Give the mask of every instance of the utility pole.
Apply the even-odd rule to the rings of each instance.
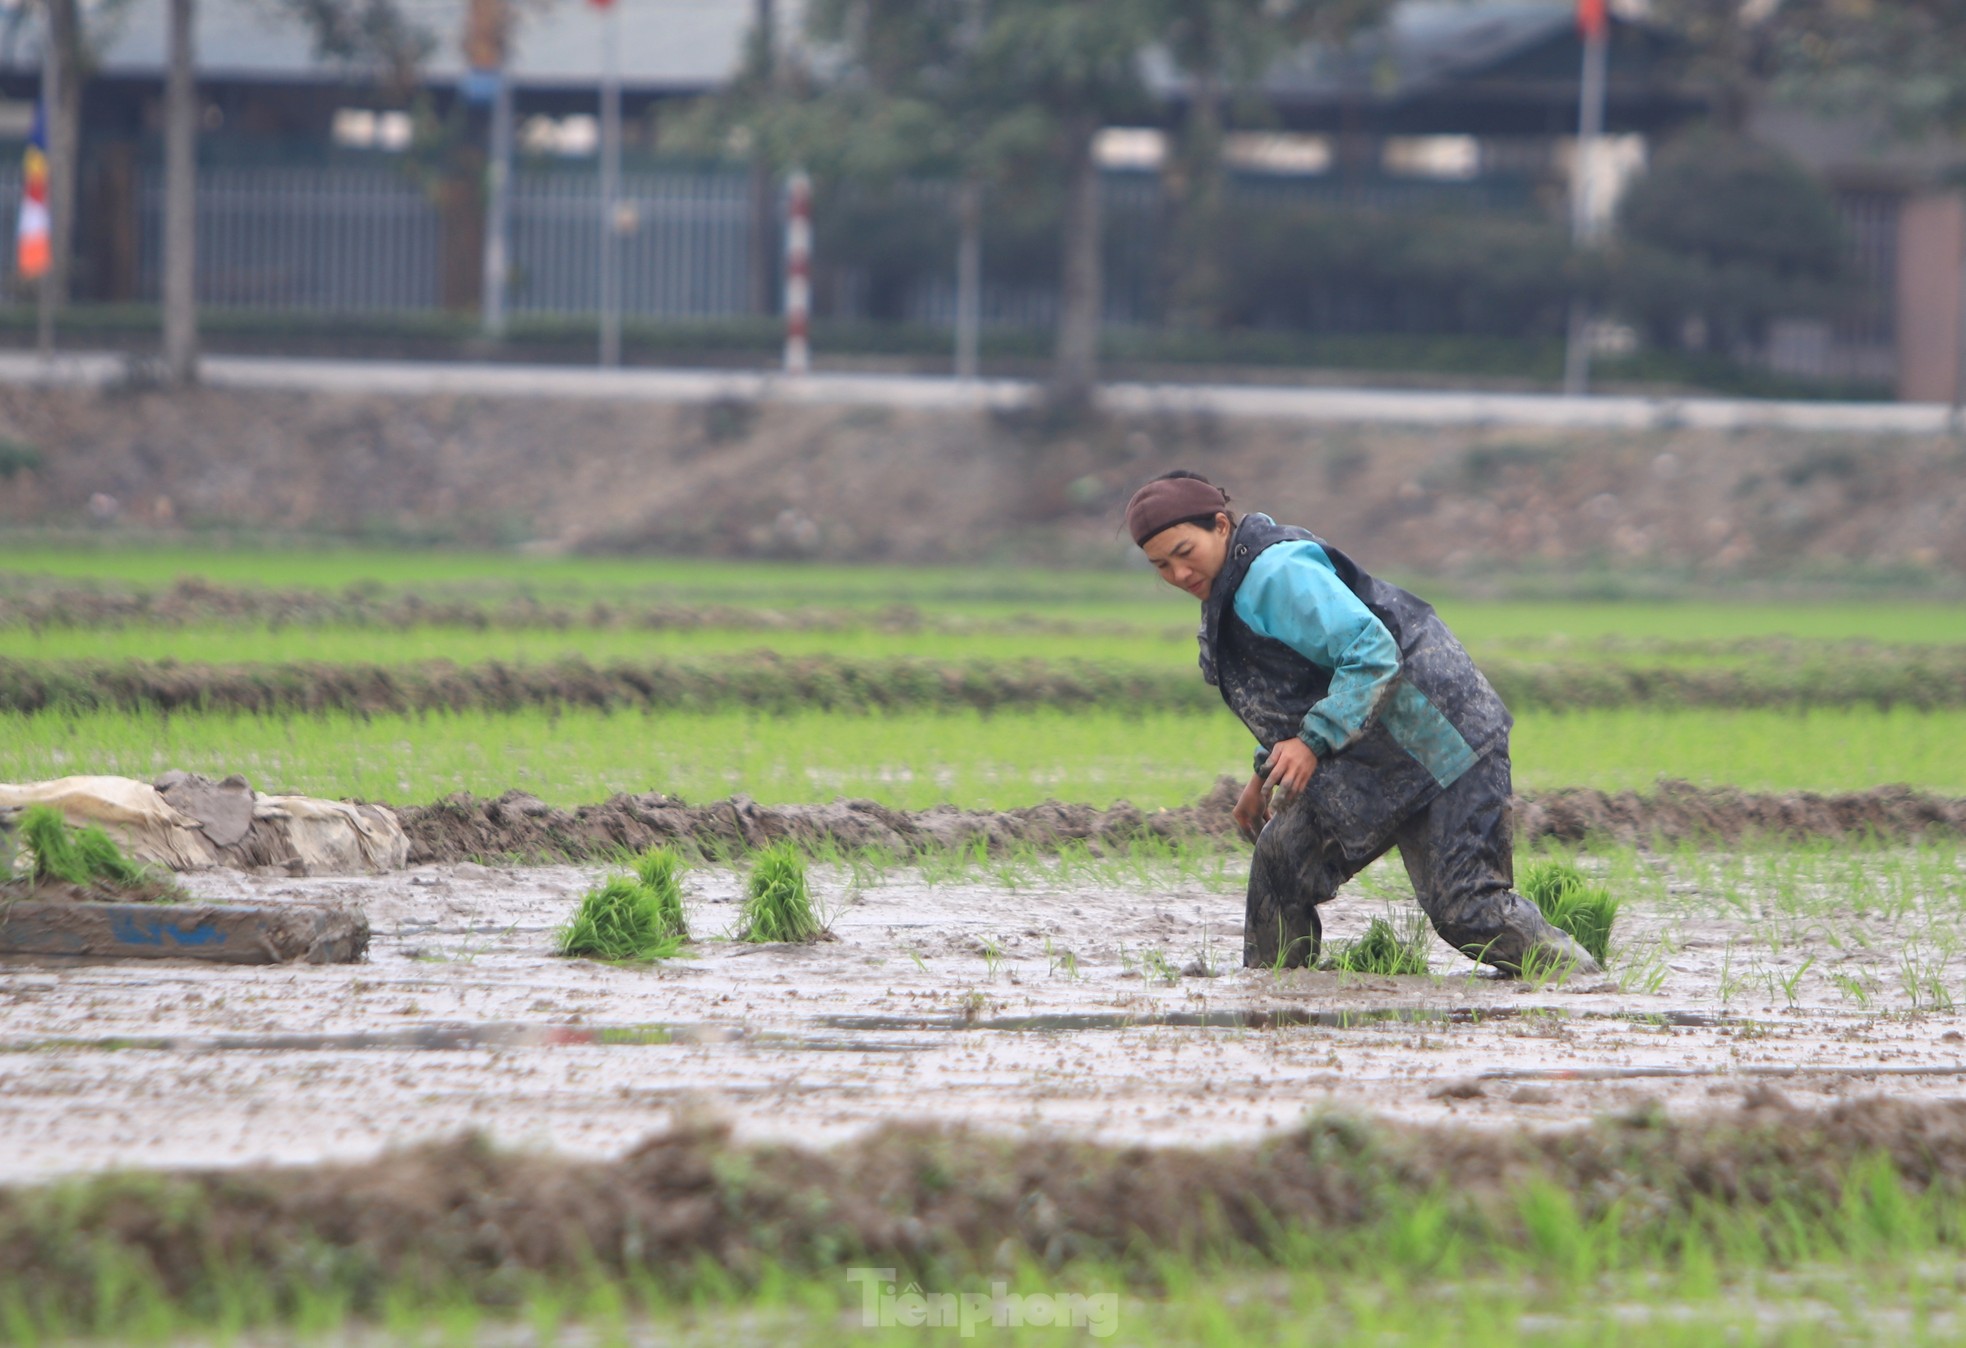
[[[981,316],[981,186],[973,176],[967,176],[958,187],[957,206],[959,221],[957,267],[955,374],[959,379],[978,378]]]
[[[619,7],[614,0],[591,0],[603,12],[602,39],[603,68],[600,101],[599,188],[600,204],[600,257],[599,261],[600,365],[605,368],[619,367],[621,357],[621,305],[619,267],[620,229],[618,219],[620,189],[621,107],[619,68]]]
[[[761,137],[756,137],[751,148],[750,214],[752,238],[752,264],[750,268],[750,294],[752,313],[763,316],[773,312],[773,274],[778,256],[773,226],[779,209],[771,164]],[[753,35],[755,72],[761,101],[776,100],[778,72],[775,0],[754,0],[754,24]]]
[[[56,123],[61,91],[61,61],[54,6],[49,4],[46,13],[41,81],[41,119],[48,218],[46,225],[51,256],[38,281],[37,304],[37,350],[43,360],[51,359],[55,353],[56,319],[60,304],[60,285],[63,269],[59,255],[62,235],[56,226],[55,214],[60,201],[54,190]]]
[[[955,375],[961,379],[975,379],[980,370],[982,182],[973,161],[966,169],[957,193],[958,226]],[[984,34],[984,0],[966,0],[961,35],[965,71],[972,71]]]
[[[485,177],[485,209],[480,308],[482,332],[489,338],[503,338],[507,325],[511,176],[513,149],[513,95],[507,69],[511,14],[505,0],[470,0],[465,29],[464,52],[468,69],[463,91],[468,102],[489,105],[489,148]]]
[[[483,328],[487,336],[501,339],[506,333],[509,274],[510,209],[514,131],[513,93],[508,75],[502,70],[492,106],[490,159],[488,164],[486,241],[484,256],[484,293],[482,307]]]
[[[1579,250],[1596,240],[1599,224],[1589,178],[1604,125],[1607,89],[1610,18],[1606,0],[1578,0],[1578,25],[1584,43],[1579,102],[1579,129],[1571,182],[1571,229],[1573,246]],[[1570,305],[1563,391],[1568,396],[1583,396],[1588,390],[1590,363],[1588,305],[1580,291],[1574,294]]]
[[[785,374],[802,377],[810,372],[811,255],[812,245],[812,191],[810,178],[802,169],[790,174],[786,199],[786,243],[784,301],[786,334],[783,365]]]
[[[198,357],[197,311],[195,294],[197,105],[194,40],[195,0],[169,0],[169,64],[165,103],[166,138],[163,301],[164,305],[163,342],[166,373],[171,383],[182,386],[196,382]]]

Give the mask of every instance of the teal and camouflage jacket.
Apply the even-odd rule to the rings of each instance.
[[[1237,527],[1203,609],[1199,636],[1201,671],[1257,739],[1256,770],[1265,772],[1270,749],[1290,736],[1302,739],[1320,759],[1301,806],[1314,814],[1329,845],[1360,862],[1384,851],[1396,827],[1498,746],[1505,746],[1512,721],[1506,707],[1429,604],[1366,573],[1345,554],[1302,529],[1279,525],[1267,515],[1249,514]]]

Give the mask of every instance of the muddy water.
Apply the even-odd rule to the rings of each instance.
[[[570,867],[498,871],[462,863],[367,880],[302,880],[217,873],[189,879],[199,899],[334,900],[363,907],[374,931],[368,963],[337,967],[232,968],[168,963],[0,963],[0,1180],[113,1167],[342,1159],[475,1127],[505,1143],[614,1155],[688,1110],[721,1110],[745,1137],[819,1141],[897,1117],[1079,1132],[1111,1140],[1190,1143],[1253,1137],[1324,1109],[1508,1127],[1560,1127],[1621,1109],[1692,1111],[1769,1084],[1799,1105],[1870,1093],[1931,1097],[1966,1094],[1966,1017],[1928,1008],[1933,996],[1902,976],[1905,946],[1880,930],[1833,945],[1823,924],[1779,950],[1756,945],[1766,918],[1686,901],[1627,909],[1623,981],[1559,989],[1490,979],[1440,945],[1429,977],[1395,978],[1240,970],[1240,895],[1199,883],[1101,884],[1026,876],[1017,888],[983,882],[929,886],[911,871],[858,891],[844,872],[816,876],[838,940],[806,947],[744,946],[722,938],[737,925],[738,876],[716,869],[688,877],[695,958],[640,970],[552,958],[552,933],[597,871]],[[1944,922],[1920,925],[1915,948],[1966,996]],[[1355,936],[1383,905],[1360,897],[1327,908],[1327,939]]]

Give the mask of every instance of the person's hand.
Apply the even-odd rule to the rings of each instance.
[[[1252,776],[1240,795],[1232,813],[1238,832],[1244,841],[1252,843],[1256,841],[1263,820],[1264,808],[1263,797],[1264,779],[1260,774]]]
[[[1293,737],[1279,742],[1271,751],[1268,762],[1269,770],[1264,789],[1281,786],[1292,796],[1302,792],[1318,765],[1316,756],[1302,740]]]

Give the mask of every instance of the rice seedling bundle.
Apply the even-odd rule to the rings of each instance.
[[[1424,918],[1415,917],[1399,927],[1384,918],[1373,918],[1362,937],[1338,948],[1325,966],[1337,971],[1390,976],[1425,974],[1428,970],[1427,944],[1431,931]]]
[[[1573,937],[1600,965],[1607,963],[1611,933],[1621,903],[1607,889],[1591,885],[1575,867],[1561,861],[1552,860],[1533,864],[1520,875],[1518,889],[1529,898],[1552,924]]]
[[[806,877],[805,859],[794,843],[780,842],[763,849],[754,860],[748,878],[741,939],[754,942],[803,942],[815,940],[823,930],[812,904]]]
[[[559,954],[610,961],[643,961],[673,958],[689,936],[682,901],[681,877],[686,865],[675,847],[651,847],[633,859],[631,875],[611,875],[584,896],[571,921],[559,932]]]

